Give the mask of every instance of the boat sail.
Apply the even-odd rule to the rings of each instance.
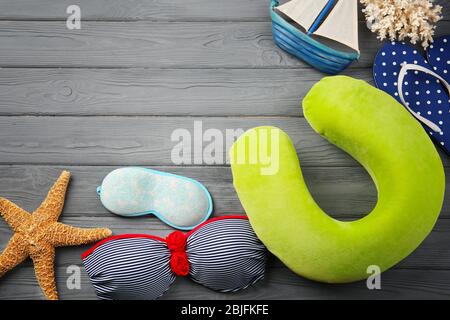
[[[321,36],[341,43],[359,52],[357,8],[358,5],[357,0],[293,0],[277,7],[277,10],[281,12],[303,27],[310,34]]]
[[[347,65],[358,58],[360,53],[358,35],[358,0],[292,0],[279,5],[277,0],[272,0],[272,10],[271,14],[273,23],[273,30],[275,42],[281,47],[286,50],[301,58],[305,58],[305,55],[317,54],[322,63],[332,62],[337,58],[343,58],[352,61],[347,61]],[[319,38],[325,38],[344,45],[354,51],[345,55],[344,52],[330,47],[321,42]],[[305,33],[285,20],[285,17],[289,18],[305,30]],[[335,72],[343,68],[335,65]],[[318,60],[313,57],[308,57],[311,58],[303,60]],[[326,73],[337,73],[330,70]],[[316,41],[313,36],[318,36]]]
[[[309,30],[320,14],[329,0],[310,0],[306,1],[298,0],[292,0],[281,5],[277,7],[278,11],[283,13],[301,26],[306,30]]]

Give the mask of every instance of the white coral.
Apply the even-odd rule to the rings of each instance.
[[[442,19],[441,13],[442,7],[427,0],[360,0],[365,7],[363,11],[366,17],[368,25],[372,32],[378,33],[378,39],[382,40],[386,39],[402,41],[409,37],[411,43],[415,44],[420,40],[423,47],[426,49],[433,40],[435,25],[438,21]]]

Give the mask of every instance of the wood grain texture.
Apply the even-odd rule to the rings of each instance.
[[[435,270],[450,270],[450,247],[446,245],[450,240],[450,219],[440,219],[430,234],[425,240],[414,252],[395,267],[395,269],[412,269]],[[164,237],[174,230],[155,218],[145,217],[141,217],[134,219],[121,218],[108,214],[101,216],[81,216],[83,215],[69,217],[64,212],[60,219],[61,222],[75,226],[88,228],[95,227],[109,227],[115,235],[126,234],[149,234]],[[81,255],[90,245],[65,248],[58,252],[56,265],[63,267],[75,264],[81,264]],[[12,233],[4,221],[0,221],[0,248],[4,248]],[[286,268],[280,261],[276,260],[270,264],[270,268],[277,269],[282,269]]]
[[[90,216],[103,217],[110,215],[101,204],[95,190],[106,175],[117,167],[103,166],[93,167],[71,166],[27,166],[0,166],[0,176],[2,180],[0,187],[0,196],[10,199],[28,210],[32,210],[37,207],[54,181],[62,170],[66,169],[73,173],[66,201],[64,212],[64,217]],[[305,167],[303,171],[312,193],[323,208],[333,216],[349,218],[359,217],[371,211],[376,201],[376,193],[375,188],[367,173],[360,167],[348,168],[343,167],[329,168]],[[196,179],[207,187],[214,199],[214,215],[233,214],[245,214],[232,184],[231,171],[229,167],[150,167],[154,169],[173,173]],[[153,228],[158,224],[156,219],[148,219],[149,226]],[[133,224],[134,219],[122,220]],[[443,215],[450,217],[450,212],[445,211]]]
[[[292,274],[277,260],[272,258],[268,268],[266,280],[244,292],[234,295],[225,295],[211,292],[184,279],[179,279],[165,299],[202,299],[207,295],[209,299],[270,299],[351,298],[358,291],[366,298],[370,299],[391,297],[393,289],[404,298],[411,298],[422,295],[428,298],[443,298],[449,287],[439,286],[436,280],[443,281],[443,270],[450,269],[450,248],[446,245],[450,240],[450,219],[440,219],[431,234],[415,252],[397,266],[393,270],[383,274],[383,291],[375,293],[366,289],[363,282],[341,286],[331,286],[314,283]],[[61,222],[82,227],[108,226],[115,234],[132,233],[149,233],[160,236],[166,235],[173,230],[155,218],[143,217],[132,219],[117,217],[107,212],[101,205],[95,193],[95,187],[113,167],[64,167],[73,173]],[[345,211],[357,214],[356,208],[369,212],[376,200],[374,187],[366,173],[360,168],[305,168],[305,177],[313,194],[324,209],[331,212],[336,217],[350,218]],[[31,166],[0,166],[0,175],[2,179],[0,194],[31,210],[37,206],[63,167]],[[208,187],[214,198],[215,216],[227,213],[244,213],[240,207],[233,212],[221,212],[220,207],[229,208],[239,202],[233,190],[229,168],[207,168],[155,167],[159,169],[178,174],[183,174],[199,180]],[[58,285],[63,299],[94,299],[95,295],[85,273],[82,272],[82,290],[68,290],[65,284],[67,280],[66,268],[70,265],[81,265],[80,255],[88,246],[58,249],[56,264],[58,268]],[[30,261],[4,277],[0,282],[3,289],[0,294],[0,298],[40,299],[40,291],[36,285]],[[0,221],[0,248],[4,247],[12,234],[5,222]],[[447,194],[443,215],[448,215],[447,209],[449,198]],[[271,292],[277,287],[278,294]],[[328,293],[323,297],[322,289]]]
[[[172,134],[179,129],[186,130],[190,135],[192,152],[190,164],[213,164],[216,156],[217,164],[223,164],[228,153],[226,139],[228,130],[235,134],[257,126],[269,125],[281,128],[289,135],[297,149],[302,166],[355,166],[359,165],[351,157],[315,133],[304,118],[284,117],[137,117],[70,117],[12,116],[10,117],[0,117],[0,164],[22,164],[31,162],[37,164],[94,165],[173,165],[172,154],[173,149],[182,140],[176,137],[172,140]],[[209,129],[217,129],[221,134],[223,143],[218,145],[218,156],[195,146],[207,146],[210,142],[202,142],[202,134]],[[447,157],[443,156],[444,166],[449,164]],[[195,125],[202,126],[202,130],[194,130]],[[190,144],[184,139],[184,146]]]
[[[107,217],[111,214],[102,206],[95,191],[106,175],[118,167],[110,166],[67,166],[9,165],[0,167],[0,196],[7,198],[21,206],[30,212],[39,205],[49,189],[62,170],[69,170],[72,175],[64,209],[64,217]],[[302,167],[303,173],[308,186],[316,201],[327,213],[336,218],[353,219],[360,218],[371,211],[375,206],[377,199],[376,189],[371,179],[362,167]],[[245,214],[233,186],[230,167],[212,167],[149,167],[157,170],[164,171],[193,178],[204,184],[211,193],[214,203],[214,215],[237,214]],[[450,218],[450,190],[446,191],[441,218]],[[160,228],[157,218],[144,219],[147,228]],[[134,219],[118,219],[122,222],[134,224]],[[447,181],[450,181],[450,168],[446,168]]]
[[[175,282],[170,289],[161,299],[176,299],[185,300],[208,299],[212,300],[216,299],[237,300],[242,299],[249,300],[270,299],[293,300],[328,299],[448,299],[450,284],[450,270],[418,270],[392,269],[382,274],[381,279],[381,290],[368,290],[364,281],[349,284],[335,285],[322,284],[310,281],[295,274],[284,267],[280,268],[273,266],[270,262],[264,279],[246,290],[235,293],[227,294],[214,292],[186,278],[177,278]],[[18,268],[5,275],[0,281],[1,288],[0,299],[42,299],[42,295],[36,282],[30,260]],[[78,299],[87,300],[96,299],[95,293],[88,277],[81,265],[77,264],[81,268],[81,290],[68,290],[66,283],[69,275],[65,266],[59,266],[56,270],[57,284],[61,299],[68,300]],[[61,252],[71,250],[67,248],[59,248],[57,255],[61,255]],[[60,264],[58,256],[56,263]]]
[[[270,22],[150,22],[146,21],[130,22],[85,22],[81,30],[67,30],[65,22],[55,21],[0,21],[0,57],[0,66],[6,67],[31,66],[88,67],[123,67],[196,68],[282,68],[288,67],[305,68],[305,64],[276,47],[272,39]],[[366,67],[372,64],[373,55],[378,48],[378,42],[362,23],[360,47],[366,54],[352,67]]]
[[[383,274],[382,281],[382,291],[370,291],[366,288],[364,283],[359,283],[335,286],[315,283],[297,276],[286,269],[279,269],[272,272],[268,272],[265,279],[244,291],[232,294],[221,294],[207,289],[184,278],[178,278],[162,299],[209,299],[245,299],[249,300],[270,299],[299,299],[303,300],[310,299],[351,299],[356,297],[367,299],[395,299],[420,298],[424,296],[428,299],[446,299],[448,294],[449,278],[449,271],[399,270],[392,270]],[[0,281],[1,288],[0,299],[42,299],[42,295],[34,277],[34,273],[30,261],[28,265],[17,268],[4,276]],[[81,290],[68,290],[66,284],[67,278],[66,267],[58,267],[56,271],[57,284],[61,300],[92,300],[96,299],[95,293],[87,275],[83,268],[81,272]],[[68,249],[59,249],[60,252]]]
[[[0,67],[30,67],[34,66],[45,67],[146,67],[171,68],[306,68],[306,64],[278,48],[273,42],[271,32],[271,24],[267,22],[152,22],[145,21],[131,22],[85,22],[81,30],[68,30],[64,22],[56,21],[0,21]],[[364,22],[360,22],[360,46],[362,53],[360,60],[352,64],[350,68],[371,67],[374,57],[380,46],[380,42],[375,37],[366,27]],[[447,33],[450,28],[450,21],[442,21],[437,30],[437,34]]]
[[[231,116],[251,115],[260,116],[290,116],[297,117],[302,115],[301,101],[313,84],[322,78],[321,74],[311,69],[300,70],[280,69],[267,70],[257,69],[125,69],[44,69],[11,68],[0,71],[0,115],[110,115]],[[371,69],[350,69],[343,74],[371,82],[373,82]]]
[[[257,21],[269,19],[268,11],[269,5],[269,0],[229,0],[225,1],[217,0],[202,1],[196,0],[79,0],[75,2],[81,7],[83,20],[102,20],[117,21],[140,20],[179,20],[212,21],[234,20],[239,21]],[[56,2],[52,0],[2,0],[0,15],[0,19],[27,20],[31,19],[54,20],[62,20],[67,19],[66,8],[75,3],[70,0],[60,0]],[[449,6],[444,4],[446,0],[434,0],[436,4],[444,5],[443,15],[445,19],[449,19],[450,11]]]
[[[230,0],[226,1],[216,0],[205,1],[193,0],[82,0],[75,1],[61,0],[56,2],[51,0],[2,0],[2,9],[0,13],[0,18],[7,19],[16,19],[28,20],[32,19],[53,20],[63,20],[67,19],[66,9],[69,5],[76,4],[80,6],[83,20],[100,20],[117,21],[140,20],[178,20],[213,21],[234,20],[239,21],[246,20],[255,21],[268,19],[269,2],[265,0]]]
[[[107,173],[119,166],[141,165],[194,178],[206,185],[214,199],[214,215],[245,214],[233,187],[230,168],[225,165],[196,164],[174,167],[170,152],[177,142],[171,141],[171,133],[180,127],[193,132],[194,121],[202,121],[204,129],[215,128],[224,134],[226,129],[246,129],[260,125],[275,125],[287,131],[296,146],[308,186],[320,206],[332,216],[342,220],[357,219],[370,212],[376,203],[376,190],[368,174],[350,157],[314,133],[302,116],[300,102],[308,90],[323,75],[277,48],[272,41],[267,0],[77,0],[82,10],[82,29],[69,31],[65,25],[67,5],[75,4],[70,0],[1,0],[0,7],[0,195],[31,211],[38,206],[62,169],[69,169],[73,174],[61,222],[84,227],[108,226],[116,233],[147,233],[164,236],[173,230],[154,217],[127,219],[112,215],[103,208],[95,192],[96,187]],[[382,291],[369,291],[363,282],[345,285],[326,285],[309,281],[292,273],[274,257],[270,259],[265,280],[240,293],[227,295],[213,292],[186,279],[179,278],[163,299],[420,299],[449,299],[450,289],[450,194],[447,190],[441,216],[431,234],[414,253],[382,276]],[[81,270],[82,290],[67,290],[67,266],[81,264],[80,254],[90,246],[58,248],[56,263],[58,285],[62,299],[97,299],[85,271]],[[0,279],[0,299],[43,299],[29,260]],[[381,44],[367,29],[360,13],[360,37],[362,56],[345,74],[372,82],[371,69],[374,56]],[[439,23],[437,34],[450,34],[450,4],[448,0],[437,0],[444,8],[445,21]],[[4,221],[0,221],[0,251],[12,234]],[[441,152],[447,176],[450,177],[448,157]],[[195,151],[194,158],[199,159],[201,154]],[[226,144],[221,151],[226,154]]]

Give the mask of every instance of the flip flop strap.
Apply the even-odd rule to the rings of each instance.
[[[400,100],[410,113],[420,121],[426,125],[435,132],[441,132],[441,129],[436,124],[413,111],[408,105],[404,98],[403,93],[403,86],[404,78],[408,71],[410,70],[423,72],[436,78],[442,83],[450,94],[450,86],[448,82],[443,78],[439,75],[431,70],[422,66],[417,65],[413,64],[404,64],[401,69],[399,74],[397,86],[398,86],[398,91]]]

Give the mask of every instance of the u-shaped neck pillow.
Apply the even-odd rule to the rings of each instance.
[[[213,206],[212,199],[206,187],[193,179],[173,174],[140,167],[126,167],[114,170],[105,177],[101,186],[97,188],[97,192],[104,207],[115,214],[128,217],[140,216],[150,214],[154,215],[167,224],[175,228],[183,230],[189,230],[204,222],[212,212]]]
[[[445,183],[443,166],[435,147],[419,123],[392,97],[364,82],[347,77],[339,76],[325,78],[315,85],[303,101],[305,117],[316,132],[354,157],[369,172],[378,190],[378,202],[372,212],[360,220],[349,222],[338,221],[327,215],[315,202],[304,181],[294,145],[285,132],[273,127],[262,127],[250,130],[238,139],[231,149],[232,169],[235,187],[244,208],[256,233],[266,247],[295,272],[313,280],[334,283],[349,282],[368,278],[368,266],[376,265],[383,271],[393,266],[412,252],[431,231],[442,207]],[[279,159],[278,170],[266,173],[267,158]],[[264,159],[259,158],[255,150],[270,150]],[[267,141],[271,142],[271,148],[264,148]],[[257,148],[251,146],[256,142]]]
[[[99,298],[104,299],[132,299],[149,300],[158,298],[166,292],[174,281],[177,276],[189,276],[192,280],[209,288],[221,292],[233,292],[244,289],[263,278],[267,253],[266,249],[256,236],[245,216],[225,216],[211,219],[186,234],[176,230],[166,238],[142,234],[132,234],[115,236],[105,239],[83,254],[84,265]]]

